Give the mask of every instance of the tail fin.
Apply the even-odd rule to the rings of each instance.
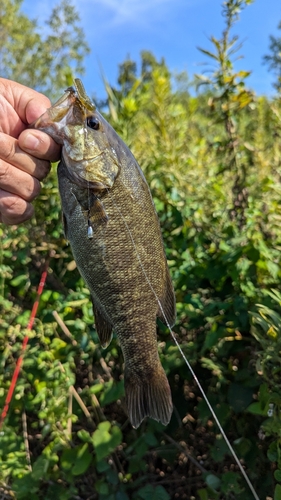
[[[163,369],[159,361],[159,366],[153,372],[149,371],[137,372],[131,367],[125,370],[125,385],[126,403],[129,417],[133,427],[137,428],[145,417],[150,417],[161,422],[164,426],[169,423],[173,409],[170,387],[167,378]]]

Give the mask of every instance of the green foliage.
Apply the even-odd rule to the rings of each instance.
[[[0,58],[1,76],[12,79],[46,94],[51,98],[57,97],[61,90],[72,84],[72,74],[78,75],[83,73],[83,59],[89,52],[89,47],[85,41],[83,31],[79,25],[79,15],[74,6],[66,0],[62,0],[53,10],[44,30],[38,24],[36,20],[32,20],[22,13],[20,9],[23,0],[2,0],[0,7],[0,29],[1,39]]]
[[[267,293],[273,300],[274,310],[262,304],[257,305],[258,311],[252,313],[252,333],[256,339],[260,346],[257,356],[257,371],[262,376],[263,382],[259,390],[259,397],[257,402],[252,404],[247,410],[260,415],[269,417],[264,419],[261,426],[261,431],[268,440],[269,444],[267,454],[268,460],[274,464],[274,477],[277,482],[281,483],[281,440],[280,425],[281,403],[281,390],[280,377],[281,365],[280,361],[281,357],[281,295],[279,291],[275,290],[268,290]],[[274,499],[280,497],[280,485],[277,483],[274,491]]]
[[[122,434],[120,430],[117,426],[111,426],[109,422],[101,422],[98,426],[97,430],[93,433],[93,442],[96,454],[97,461],[99,462],[106,457],[121,443],[122,439]]]
[[[270,69],[274,72],[276,76],[276,80],[274,86],[279,93],[281,90],[281,37],[270,36],[270,44],[269,48],[271,53],[264,56],[264,63],[268,65]],[[278,29],[281,30],[281,21],[278,25]]]
[[[115,89],[105,82],[108,98],[107,117],[132,149],[148,179],[160,218],[168,259],[176,289],[178,316],[175,332],[237,454],[243,462],[260,498],[280,498],[281,470],[280,411],[281,292],[280,287],[280,180],[281,150],[277,138],[281,132],[281,101],[254,96],[246,87],[247,71],[236,72],[233,61],[237,40],[229,36],[232,26],[242,8],[251,2],[230,0],[223,4],[226,26],[221,38],[211,37],[213,51],[201,51],[216,64],[200,93],[192,95],[186,75],[180,75],[175,82],[164,61],[158,61],[148,52],[142,52],[139,72],[136,62],[129,60],[120,65],[119,84]],[[159,324],[159,352],[172,389],[175,411],[168,429],[150,419],[135,431],[128,422],[124,405],[123,361],[119,345],[115,336],[107,349],[101,350],[95,329],[89,293],[79,275],[62,230],[57,184],[54,171],[46,181],[36,205],[36,218],[20,227],[0,227],[0,408],[4,404],[45,260],[50,256],[49,273],[12,403],[0,434],[0,493],[8,498],[29,499],[83,499],[130,500],[183,498],[251,500],[252,495],[238,470],[206,404],[166,329]],[[68,55],[64,60],[60,79],[70,70]],[[65,36],[66,54],[73,41]],[[57,30],[58,16],[54,15],[52,29]],[[35,26],[27,24],[26,33],[34,32]],[[69,17],[70,28],[76,21]],[[42,77],[42,86],[50,84]]]

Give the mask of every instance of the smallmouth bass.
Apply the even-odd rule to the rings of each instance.
[[[117,334],[124,358],[125,367],[124,372],[125,397],[129,418],[136,429],[147,415],[167,426],[173,409],[169,384],[158,355],[156,328],[157,316],[165,324],[173,325],[176,317],[174,292],[165,256],[160,226],[148,185],[142,172],[132,153],[110,125],[97,110],[87,95],[80,80],[75,80],[76,89],[72,87],[68,88],[62,97],[38,119],[32,126],[45,132],[62,145],[62,157],[58,169],[59,190],[61,198],[65,235],[69,241],[76,264],[91,293],[96,329],[102,346],[106,347],[110,342],[113,331]]]

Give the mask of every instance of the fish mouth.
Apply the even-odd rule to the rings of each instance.
[[[52,137],[58,144],[63,144],[65,137],[63,130],[65,124],[68,120],[71,121],[72,117],[72,110],[77,100],[74,88],[70,87],[65,92],[61,98],[53,105],[49,108],[38,118],[27,127],[32,128],[40,130],[46,133]]]

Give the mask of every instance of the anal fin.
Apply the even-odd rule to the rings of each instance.
[[[111,340],[112,336],[112,325],[105,319],[103,315],[93,301],[93,310],[95,318],[95,325],[100,341],[102,347],[105,348],[108,346]]]

